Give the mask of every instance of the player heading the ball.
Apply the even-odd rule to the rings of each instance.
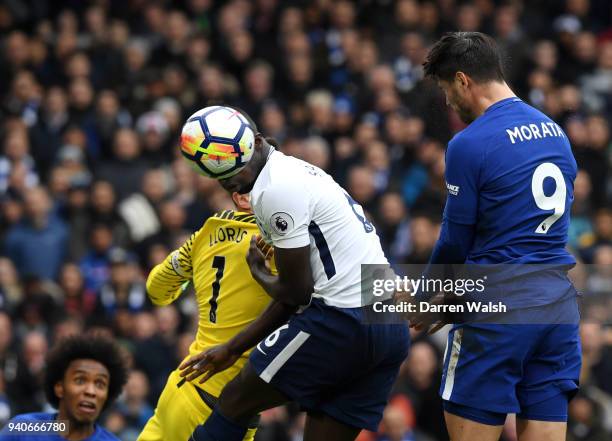
[[[325,440],[352,441],[362,429],[376,430],[400,365],[405,358],[410,343],[406,325],[368,325],[363,323],[364,310],[361,303],[361,264],[388,264],[375,230],[358,203],[324,171],[310,164],[277,151],[256,128],[247,115],[235,109],[214,107],[199,112],[210,134],[225,133],[224,144],[247,121],[255,134],[253,147],[232,143],[232,154],[220,155],[216,137],[209,140],[205,129],[195,146],[199,148],[202,173],[216,177],[228,192],[249,193],[257,224],[265,240],[273,246],[278,275],[273,275],[266,266],[264,257],[253,240],[247,258],[252,276],[274,300],[269,308],[252,324],[229,342],[194,357],[184,364],[183,375],[190,380],[205,372],[210,375],[224,369],[229,359],[255,346],[244,369],[223,390],[213,414],[195,430],[191,439],[199,441],[238,441],[244,438],[249,422],[258,412],[294,400],[308,411],[304,441]],[[211,121],[211,116],[218,114],[224,116]]]

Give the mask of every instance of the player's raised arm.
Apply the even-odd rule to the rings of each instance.
[[[193,239],[199,232],[192,234],[188,240],[178,249],[169,254],[163,262],[154,267],[147,279],[146,286],[148,295],[153,304],[160,306],[168,305],[178,298],[182,292],[182,285],[192,278],[192,262],[191,258]]]
[[[258,218],[262,219],[263,229],[268,235],[268,240],[273,243],[276,266],[278,271],[278,276],[272,275],[266,266],[263,254],[257,249],[255,241],[252,242],[247,259],[254,279],[262,286],[271,297],[282,303],[295,306],[305,305],[310,302],[310,298],[314,290],[314,285],[310,260],[309,211],[309,199],[308,194],[304,189],[293,183],[282,182],[268,187],[260,197],[254,209]]]

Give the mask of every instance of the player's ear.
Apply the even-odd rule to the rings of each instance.
[[[265,143],[265,139],[263,135],[262,134],[258,132],[255,136],[255,146],[254,146],[256,150],[261,150]]]
[[[456,83],[460,86],[460,87],[465,88],[469,85],[469,80],[467,76],[464,72],[458,71],[455,76]]]
[[[232,199],[237,208],[241,211],[246,212],[251,212],[250,197],[250,193],[245,194],[241,194],[237,192],[232,192]]]
[[[62,381],[58,381],[54,386],[54,392],[57,398],[61,400],[64,396],[64,388],[63,383]]]

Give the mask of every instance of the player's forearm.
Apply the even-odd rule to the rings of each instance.
[[[161,263],[154,268],[149,275],[146,283],[147,293],[153,304],[160,306],[166,305],[171,303],[182,293],[181,286],[190,278],[185,274],[178,274],[174,268],[172,262],[172,258],[173,254],[171,254]]]
[[[259,342],[280,326],[287,322],[290,317],[296,312],[298,308],[281,302],[273,301],[255,321],[238,334],[228,343],[230,351],[235,354],[241,354],[253,347]]]
[[[439,238],[436,243],[430,259],[430,264],[460,264],[464,263],[473,244],[475,229],[475,225],[464,225],[449,221],[445,219],[442,224]]]
[[[439,279],[454,278],[452,264],[463,264],[465,261],[473,244],[474,236],[475,226],[471,225],[465,225],[452,222],[445,218],[442,224],[439,237],[435,245],[429,262],[424,272],[423,277],[428,278]],[[424,301],[429,300],[428,295],[423,292],[417,292],[416,295],[419,301]]]
[[[282,303],[296,307],[308,303],[307,296],[297,294],[302,291],[294,287],[283,284],[279,276],[273,274],[265,267],[251,269],[253,277],[264,290],[275,300]]]

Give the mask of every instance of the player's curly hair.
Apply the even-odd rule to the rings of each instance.
[[[117,344],[107,337],[102,335],[88,334],[68,337],[58,342],[47,355],[44,388],[45,393],[49,402],[53,407],[58,408],[60,399],[56,396],[54,389],[55,384],[63,379],[66,371],[71,362],[78,359],[92,359],[104,365],[107,369],[110,375],[107,399],[102,409],[106,409],[119,396],[127,380],[128,374],[128,363],[124,352]]]
[[[451,81],[459,70],[470,76],[475,80],[483,82],[504,80],[503,63],[502,54],[494,39],[484,33],[476,32],[451,32],[446,34],[432,46],[423,65],[425,76],[436,80]]]

